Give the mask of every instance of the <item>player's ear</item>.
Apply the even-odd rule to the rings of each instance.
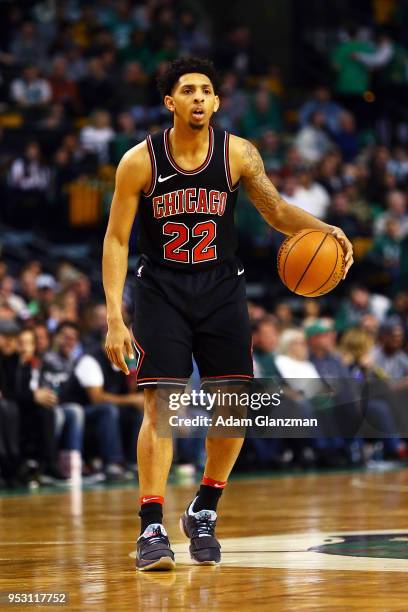
[[[167,94],[164,98],[164,103],[166,107],[169,111],[174,112],[175,108],[175,106],[174,101],[172,97],[168,95]]]
[[[215,97],[214,108],[214,112],[217,112],[218,108],[219,110],[220,103],[219,96],[216,95]]]

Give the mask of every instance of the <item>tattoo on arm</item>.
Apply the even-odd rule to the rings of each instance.
[[[278,192],[265,174],[264,165],[261,157],[258,151],[250,142],[246,141],[244,146],[243,155],[243,167],[242,176],[245,189],[249,197],[258,210],[265,219],[270,222],[275,209],[281,198]]]
[[[325,223],[298,207],[287,203],[280,195],[265,173],[263,162],[259,153],[255,147],[247,141],[244,141],[244,146],[241,153],[243,164],[241,176],[247,193],[250,199],[267,223],[279,231],[285,234],[292,234],[304,228],[311,228],[320,229],[324,231],[330,231],[333,229]]]

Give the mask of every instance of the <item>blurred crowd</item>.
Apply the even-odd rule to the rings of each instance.
[[[0,465],[2,485],[45,484],[67,481],[72,475],[73,465],[79,465],[83,475],[92,481],[121,482],[134,479],[137,473],[135,449],[143,411],[143,392],[137,390],[135,363],[129,362],[130,375],[126,376],[109,362],[103,348],[107,329],[105,304],[92,298],[87,277],[67,262],[59,266],[54,277],[43,270],[39,261],[31,261],[21,271],[17,280],[9,275],[5,261],[0,266]],[[394,299],[370,292],[364,285],[353,285],[333,313],[321,300],[305,299],[292,303],[287,300],[277,301],[272,311],[251,300],[248,304],[253,333],[255,377],[275,380],[284,391],[285,399],[298,416],[309,418],[318,408],[314,393],[308,393],[305,379],[317,379],[336,388],[323,408],[329,417],[332,434],[322,430],[312,438],[286,439],[247,438],[237,469],[275,469],[360,466],[381,461],[404,462],[408,455],[406,440],[407,423],[401,407],[406,405],[408,386],[408,356],[405,350],[408,327],[408,292],[398,292]],[[198,430],[191,429],[189,438],[178,439],[176,445],[176,467],[190,475],[204,464],[204,439],[195,439]],[[374,434],[366,439],[355,435],[368,410]],[[131,325],[132,302],[124,301],[123,314],[126,324]],[[199,372],[195,369],[190,386],[199,388]],[[342,433],[341,421],[349,423],[352,433]],[[374,383],[375,392],[361,393],[361,386],[371,389]],[[354,391],[354,381],[359,383],[360,393]]]
[[[0,6],[0,213],[2,257],[0,261],[0,475],[7,483],[67,479],[67,463],[82,457],[84,474],[113,481],[133,478],[136,471],[134,447],[141,419],[142,395],[135,386],[134,372],[128,378],[110,367],[102,348],[106,330],[106,312],[101,291],[99,265],[101,241],[112,195],[114,170],[123,153],[151,132],[168,126],[172,122],[156,91],[155,81],[172,58],[191,54],[213,58],[222,75],[220,110],[213,119],[217,126],[253,140],[259,148],[269,177],[288,201],[341,228],[353,240],[356,262],[348,278],[334,293],[315,301],[288,294],[275,273],[276,254],[283,237],[267,226],[241,190],[236,215],[240,238],[240,257],[245,265],[254,342],[254,360],[257,377],[281,377],[300,413],[307,414],[311,403],[289,379],[307,377],[380,380],[387,392],[371,403],[381,431],[397,431],[392,410],[408,383],[408,98],[408,56],[403,40],[386,27],[374,30],[349,26],[338,31],[325,55],[325,69],[305,92],[294,92],[268,54],[257,47],[255,35],[245,24],[235,25],[221,37],[203,3],[159,0],[33,1],[22,3],[3,2]],[[368,443],[362,439],[280,440],[247,440],[238,467],[359,465],[373,458],[403,461],[407,450],[403,436],[391,435]],[[87,266],[54,256],[56,242],[82,240],[93,249]],[[203,458],[203,444],[178,443],[178,463],[199,466]],[[127,279],[123,315],[129,324],[132,316],[132,278]],[[337,391],[350,412],[359,410],[346,385]],[[85,193],[91,198],[97,212],[84,219]],[[47,239],[40,258],[32,256],[38,235]],[[131,255],[138,255],[131,237]]]

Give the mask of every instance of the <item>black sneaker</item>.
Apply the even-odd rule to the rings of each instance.
[[[188,507],[180,519],[180,529],[185,536],[190,539],[190,547],[189,547],[191,559],[196,563],[202,565],[215,565],[221,562],[221,546],[214,534],[216,525],[217,515],[215,511],[204,509],[194,513],[192,509],[196,498],[195,498]]]
[[[175,565],[174,554],[170,547],[169,540],[165,529],[162,524],[154,523],[149,525],[139,537],[137,541],[136,568],[140,570],[169,570],[174,569]]]

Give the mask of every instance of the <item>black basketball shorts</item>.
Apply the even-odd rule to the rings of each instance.
[[[202,384],[215,383],[249,382],[253,377],[252,347],[250,326],[247,308],[243,268],[238,259],[204,271],[190,272],[179,271],[164,267],[142,258],[136,275],[135,308],[133,331],[137,365],[137,379],[139,388],[149,388],[159,383],[184,386],[192,373],[192,356],[194,355],[200,374]]]

